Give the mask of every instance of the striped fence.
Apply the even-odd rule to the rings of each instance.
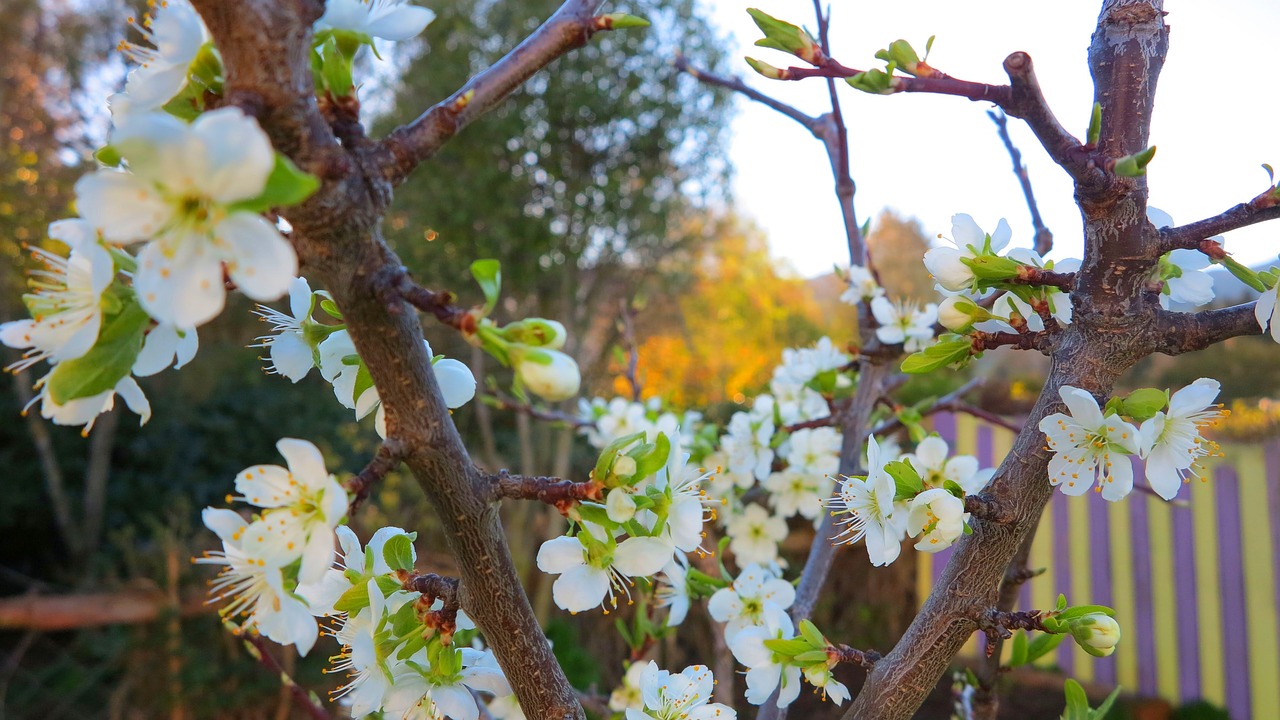
[[[1176,704],[1200,698],[1227,708],[1235,720],[1280,717],[1280,439],[1260,444],[1223,445],[1225,456],[1210,463],[1206,482],[1193,481],[1173,504],[1137,490],[1121,503],[1109,503],[1094,493],[1074,498],[1055,493],[1041,521],[1031,555],[1031,567],[1048,569],[1023,587],[1020,610],[1051,607],[1060,591],[1073,604],[1100,604],[1114,607],[1123,629],[1122,643],[1111,658],[1093,658],[1068,641],[1042,662],[1084,682],[1123,686],[1128,692],[1163,697]],[[996,464],[1012,446],[1014,434],[963,415],[938,415],[933,426],[957,453],[977,455],[984,468]],[[918,582],[921,598],[925,598],[950,555],[950,550],[935,555],[921,554]],[[977,654],[982,639],[975,636],[965,650]],[[1144,483],[1141,464],[1135,464],[1135,484]]]

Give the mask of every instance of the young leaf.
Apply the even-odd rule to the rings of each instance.
[[[1077,681],[1069,678],[1065,682],[1064,690],[1067,704],[1065,716],[1066,720],[1090,720],[1090,709],[1085,691]]]
[[[1028,663],[1028,647],[1027,634],[1024,632],[1017,632],[1012,639],[1010,659],[1008,665],[1012,668],[1019,667]]]
[[[470,268],[473,276],[481,287],[486,300],[484,310],[485,316],[495,307],[501,288],[501,271],[500,262],[495,259],[483,259],[474,261]]]
[[[130,374],[133,365],[142,349],[143,339],[151,319],[137,302],[127,304],[116,314],[105,318],[95,345],[82,357],[57,363],[49,377],[47,391],[52,400],[61,405],[75,399],[89,397],[114,389],[117,383]]]
[[[1095,102],[1092,111],[1087,133],[1087,144],[1092,145],[1096,145],[1100,137],[1101,128],[1102,108],[1100,103]]]
[[[384,559],[389,567],[393,570],[411,570],[413,566],[413,550],[412,543],[406,535],[398,534],[387,540],[383,548]]]
[[[292,206],[301,203],[319,188],[320,182],[318,178],[298,168],[289,158],[278,152],[275,155],[275,163],[262,193],[256,197],[234,203],[231,207],[232,211],[263,212],[273,208]]]
[[[1027,645],[1026,656],[1025,662],[1029,664],[1034,662],[1044,656],[1055,650],[1069,635],[1065,634],[1043,634],[1039,635]]]
[[[808,641],[810,645],[817,649],[826,647],[826,641],[823,635],[811,621],[806,619],[799,622],[799,629],[804,638]]]

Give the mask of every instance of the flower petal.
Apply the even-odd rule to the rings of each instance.
[[[291,245],[280,234],[274,225],[260,215],[238,212],[221,221],[213,230],[214,238],[225,247],[228,274],[246,296],[259,301],[269,301],[277,299],[286,293],[297,271],[297,258]]]

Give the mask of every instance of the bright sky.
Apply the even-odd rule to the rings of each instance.
[[[1152,205],[1165,210],[1180,224],[1212,216],[1263,191],[1268,183],[1261,162],[1280,168],[1280,93],[1274,92],[1274,37],[1280,29],[1280,4],[1272,0],[1166,0],[1172,42],[1159,87],[1151,141],[1159,148],[1149,172]],[[855,203],[860,220],[876,217],[884,207],[921,219],[927,234],[950,233],[950,215],[969,212],[989,232],[1005,216],[1014,228],[1014,244],[1031,246],[1032,224],[1009,160],[983,104],[961,98],[918,95],[873,97],[843,86],[841,100],[851,137],[852,175],[858,187]],[[1007,83],[1001,61],[1014,50],[1030,53],[1046,96],[1060,121],[1079,138],[1084,135],[1093,101],[1086,54],[1101,2],[1044,3],[1025,0],[915,0],[910,3],[833,2],[832,53],[846,65],[865,69],[874,62],[873,53],[899,37],[909,40],[921,53],[927,37],[937,35],[929,64],[960,79]],[[827,159],[821,144],[793,121],[761,105],[740,98],[731,148],[738,206],[766,230],[773,250],[807,277],[829,271],[833,262],[848,262]],[[1053,164],[1021,121],[1010,119],[1011,134],[1027,165],[1041,212],[1056,241],[1053,257],[1080,256],[1081,224],[1067,176]],[[739,57],[746,54],[786,67],[789,55],[751,45],[761,35],[744,10],[752,6],[815,31],[812,4],[798,0],[708,0],[716,24],[735,38]],[[815,116],[830,109],[823,80],[795,82],[767,81],[739,62],[740,72],[751,84]],[[1229,233],[1226,248],[1247,264],[1274,260],[1280,249],[1280,221]]]

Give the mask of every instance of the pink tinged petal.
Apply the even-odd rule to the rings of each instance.
[[[248,117],[237,108],[228,107],[201,114],[192,125],[193,133],[200,138],[208,154],[206,160],[208,172],[201,180],[201,189],[205,195],[219,202],[226,203],[257,197],[262,193],[275,162],[275,155],[269,140],[256,121]]]
[[[172,324],[162,323],[151,329],[145,336],[142,349],[134,363],[132,373],[139,377],[147,377],[158,373],[167,368],[172,361],[178,344],[178,337],[176,329]]]
[[[672,545],[663,539],[652,537],[632,537],[619,543],[614,554],[613,566],[628,576],[651,576],[656,574],[670,561],[673,551]]]
[[[226,544],[238,547],[239,541],[234,537],[246,527],[246,522],[239,514],[229,509],[207,507],[202,512],[202,520],[206,527],[213,531]]]
[[[75,185],[77,210],[94,226],[101,228],[106,239],[118,243],[127,243],[151,239],[173,219],[174,209],[149,184],[137,177],[120,171],[102,170],[83,176]]]
[[[237,286],[246,296],[259,301],[269,301],[277,299],[286,293],[297,271],[297,259],[292,247],[269,221],[256,214],[237,212],[227,217],[213,229],[214,238],[224,249],[228,273]]]
[[[542,571],[551,574],[562,574],[575,567],[583,565],[585,561],[585,550],[578,538],[562,536],[544,542],[538,552],[536,560],[538,568]]]
[[[429,693],[437,708],[444,716],[453,720],[477,720],[479,713],[475,698],[463,687],[456,685],[434,686]]]
[[[1072,417],[1077,423],[1087,428],[1097,428],[1103,424],[1104,418],[1096,400],[1091,394],[1082,389],[1064,385],[1059,390],[1060,396],[1069,409]]]
[[[446,404],[450,409],[461,407],[474,398],[476,390],[476,380],[470,369],[460,361],[449,358],[443,358],[432,365],[434,373]]]
[[[285,459],[293,478],[308,490],[320,489],[329,478],[323,456],[315,445],[305,440],[286,438],[277,441],[276,448]]]
[[[166,257],[166,251],[159,241],[150,243],[138,255],[138,269],[134,276],[134,283],[142,308],[158,321],[181,327],[196,327],[216,317],[224,307],[225,297],[221,262],[210,252],[203,238],[196,236],[173,239],[174,244],[170,257]]]
[[[114,391],[122,398],[129,409],[140,417],[139,425],[145,425],[151,417],[151,410],[149,402],[140,387],[132,377],[127,376],[118,381]]]
[[[293,383],[297,383],[307,375],[314,365],[313,355],[310,347],[297,333],[286,332],[274,338],[269,348],[269,353],[272,365],[279,374],[287,378]]]
[[[1133,489],[1133,474],[1132,463],[1129,457],[1108,454],[1103,457],[1111,462],[1109,477],[1103,479],[1101,485],[1103,498],[1109,501],[1116,502],[1128,496]]]
[[[557,606],[570,612],[583,612],[599,606],[604,600],[609,588],[609,574],[604,570],[586,565],[580,564],[567,570],[553,583],[553,598]]]

